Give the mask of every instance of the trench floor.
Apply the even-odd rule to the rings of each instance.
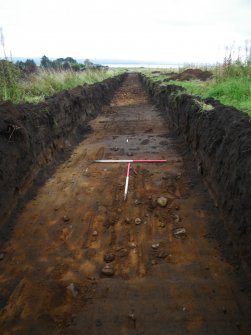
[[[1,334],[26,334],[103,335],[107,334],[156,335],[215,334],[222,335],[251,334],[251,301],[246,289],[249,281],[239,274],[238,268],[225,257],[213,228],[223,224],[217,209],[211,199],[189,151],[182,139],[172,132],[156,107],[150,103],[137,76],[131,73],[116,94],[112,102],[91,124],[93,132],[73,150],[70,158],[59,166],[55,172],[38,191],[35,197],[28,202],[16,220],[12,235],[4,248],[4,259],[0,261],[0,324]],[[167,159],[168,163],[132,164],[127,201],[123,197],[127,164],[93,163],[94,159]],[[161,196],[167,200],[166,207],[161,207],[157,202]]]

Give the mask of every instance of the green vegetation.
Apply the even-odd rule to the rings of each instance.
[[[231,55],[225,59],[223,64],[209,69],[213,74],[213,78],[206,81],[192,80],[188,81],[168,80],[168,75],[158,74],[146,74],[154,80],[159,81],[163,84],[168,85],[172,84],[184,87],[189,94],[196,95],[205,98],[212,97],[224,104],[232,106],[242,111],[248,113],[251,117],[251,54],[249,54],[244,61],[238,60],[232,62]],[[181,72],[185,69],[180,69],[179,72]]]
[[[64,59],[61,58],[51,62],[45,55],[41,60],[42,67],[38,68],[32,60],[28,60],[25,62],[18,62],[16,65],[9,61],[5,60],[0,60],[0,101],[4,101],[9,100],[15,103],[26,102],[36,103],[44,100],[45,97],[52,95],[60,91],[71,89],[79,85],[96,83],[113,76],[117,75],[122,72],[119,70],[109,70],[101,66],[96,66],[88,60],[85,61],[86,64],[78,64],[75,60],[70,57]]]

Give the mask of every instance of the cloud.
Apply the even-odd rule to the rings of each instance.
[[[176,61],[199,61],[204,62],[215,61],[218,57],[223,57],[224,47],[236,41],[236,45],[244,44],[245,39],[251,38],[251,5],[249,0],[189,0],[158,0],[152,1],[122,0],[74,0],[70,2],[65,0],[57,1],[45,0],[41,1],[27,0],[9,0],[0,5],[0,24],[4,29],[6,49],[12,51],[13,55],[30,57],[46,55],[50,57],[71,56],[79,58],[111,58]]]

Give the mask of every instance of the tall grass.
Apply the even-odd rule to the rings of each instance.
[[[213,79],[204,82],[198,80],[184,81],[170,81],[164,83],[167,84],[175,84],[184,87],[188,93],[200,96],[204,98],[212,97],[220,101],[221,103],[235,107],[240,110],[247,113],[251,116],[251,47],[246,54],[244,61],[239,58],[233,61],[231,53],[227,56],[225,58],[223,63],[207,69],[213,72]],[[153,80],[161,80],[162,76],[152,76]]]
[[[14,68],[12,63],[8,62],[4,66],[5,68],[4,75],[0,77],[0,100],[4,101],[9,100],[15,103],[28,102],[36,103],[44,100],[45,96],[50,96],[58,92],[71,89],[79,85],[88,84],[92,84],[117,75],[122,72],[119,70],[102,70],[92,69],[81,72],[77,72],[69,70],[66,71],[62,70],[58,71],[52,70],[39,69],[37,73],[34,73],[25,78],[21,79],[21,75],[14,75]],[[0,72],[1,70],[1,63],[0,65]],[[11,72],[9,68],[12,68]]]

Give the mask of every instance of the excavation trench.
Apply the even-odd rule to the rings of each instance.
[[[1,307],[0,324],[2,334],[136,334],[162,335],[170,334],[250,334],[250,284],[234,256],[221,217],[210,196],[197,169],[192,155],[183,139],[170,129],[159,110],[150,103],[137,75],[131,73],[124,81],[111,102],[98,117],[90,122],[93,132],[73,150],[69,159],[60,164],[44,185],[39,188],[35,197],[28,202],[16,218],[11,238],[5,243],[0,264],[0,303]],[[132,164],[127,202],[123,200],[126,164],[110,163],[93,163],[97,159],[168,159],[166,164]],[[162,208],[159,197],[164,197],[167,202]]]

